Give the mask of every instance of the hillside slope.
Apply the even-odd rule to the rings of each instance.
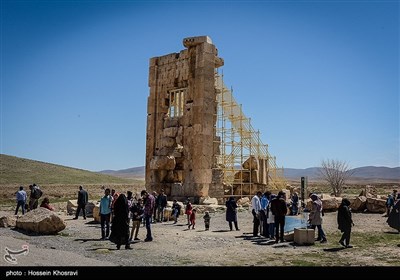
[[[28,185],[33,183],[44,184],[128,184],[132,183],[132,180],[117,177],[79,169],[53,164],[32,160],[1,154],[0,155],[0,185],[11,184],[17,184]]]
[[[139,166],[141,167],[135,167],[126,169],[118,170],[107,170],[99,171],[99,173],[116,176],[122,178],[128,178],[143,179],[145,176],[145,167],[143,166]]]

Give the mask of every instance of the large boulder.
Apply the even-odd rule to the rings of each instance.
[[[237,200],[237,204],[242,206],[243,207],[249,207],[251,205],[250,198],[248,197],[243,197]]]
[[[86,216],[91,217],[93,215],[93,211],[95,207],[95,205],[99,202],[95,201],[89,201],[86,205],[85,209],[86,213]],[[81,216],[82,214],[82,210],[80,214]]]
[[[76,212],[78,207],[77,200],[69,200],[67,203],[67,211],[68,215],[75,215]],[[92,201],[90,200],[86,205],[85,209],[86,213],[86,215],[90,217],[93,213],[93,210],[97,202],[98,201]],[[79,215],[82,216],[83,214],[82,210]]]
[[[332,211],[336,211],[341,203],[342,199],[341,197],[333,197],[329,195],[325,194],[323,194],[321,199],[323,208],[323,211],[328,211],[326,212]],[[310,198],[306,198],[308,199],[305,199],[306,208],[309,210],[313,209],[312,208],[312,201]]]
[[[16,225],[16,220],[17,220],[16,216],[4,216],[0,218],[0,227],[15,227]]]
[[[99,203],[95,205],[93,209],[93,213],[92,211],[93,215],[94,221],[99,222],[101,222],[100,213],[100,205]]]
[[[207,211],[210,213],[214,213],[218,211],[226,211],[226,206],[211,204],[213,205],[195,205],[194,208],[195,208],[197,212],[195,213],[199,214],[203,214],[206,210]],[[201,218],[203,217],[201,216],[197,216]]]
[[[254,156],[250,156],[242,165],[243,168],[249,170],[257,170],[259,169],[258,162],[257,158]]]
[[[368,197],[366,205],[369,212],[376,213],[385,213],[386,211],[386,201],[382,199]]]
[[[369,197],[377,197],[377,193],[378,193],[375,187],[370,185],[366,185],[364,189],[363,189],[359,195],[360,196],[364,196],[368,198]]]
[[[66,223],[57,215],[54,212],[42,207],[39,207],[18,218],[16,223],[16,227],[28,231],[32,231],[41,234],[55,234],[65,229]]]
[[[363,211],[366,207],[367,198],[364,196],[358,196],[351,202],[350,207],[352,210],[357,211]]]
[[[329,195],[325,194],[324,193],[321,199],[324,211],[336,211],[341,203],[342,199],[341,197],[333,197]]]
[[[78,206],[77,204],[77,200],[68,200],[67,205],[67,211],[68,215],[74,215],[76,212]]]
[[[218,205],[218,201],[217,198],[212,198],[208,196],[204,197],[201,197],[200,200],[200,204],[207,205]]]

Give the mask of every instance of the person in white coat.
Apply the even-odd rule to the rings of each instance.
[[[310,212],[308,221],[310,224],[312,229],[315,229],[317,226],[318,232],[318,233],[316,241],[320,241],[322,243],[326,243],[327,241],[326,236],[322,228],[322,220],[323,212],[322,202],[318,196],[319,195],[313,194],[309,195],[312,201],[312,208]]]
[[[257,191],[256,195],[253,197],[251,202],[252,204],[253,223],[253,236],[258,236],[260,225],[260,217],[259,212],[261,209],[260,199],[262,194],[261,191]]]

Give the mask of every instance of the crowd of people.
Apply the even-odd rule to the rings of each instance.
[[[17,205],[15,211],[15,215],[19,215],[18,214],[20,208],[23,216],[26,212],[36,209],[39,205],[39,199],[42,197],[43,193],[39,186],[35,183],[31,184],[33,185],[29,185],[30,194],[29,195],[29,202],[28,199],[28,195],[26,191],[24,190],[24,186],[20,186],[18,191],[14,194],[16,194],[16,199]],[[44,197],[41,203],[40,202],[40,207],[47,208],[48,210],[55,211],[54,207],[50,205],[50,202],[48,197]]]
[[[138,236],[141,223],[146,227],[146,235],[145,242],[154,241],[151,229],[151,223],[164,222],[165,218],[165,210],[167,206],[167,196],[162,189],[158,195],[154,190],[151,194],[146,190],[141,191],[140,196],[134,196],[130,190],[126,194],[117,192],[113,189],[106,188],[103,196],[100,200],[100,207],[101,239],[107,239],[116,244],[118,250],[124,244],[126,249],[130,249],[130,242],[140,240]],[[285,192],[281,191],[276,195],[268,191],[264,193],[258,191],[251,200],[251,211],[253,215],[253,236],[263,236],[277,242],[284,242],[285,215],[298,215],[300,202],[296,191],[291,196],[288,203]],[[352,248],[350,241],[351,230],[354,225],[350,205],[349,199],[343,198],[337,213],[338,228],[342,233],[339,243],[346,248]],[[328,242],[322,226],[322,221],[324,215],[322,201],[316,193],[310,193],[311,208],[304,210],[309,212],[308,219],[308,228],[317,229],[317,236],[316,241],[323,243]],[[29,186],[30,191],[29,198],[22,185],[16,193],[16,199],[17,205],[15,211],[16,216],[21,207],[22,214],[37,208],[43,192],[36,183]],[[386,215],[389,226],[396,229],[400,232],[400,196],[396,189],[388,197],[386,203],[387,211]],[[226,201],[226,220],[231,231],[234,225],[235,230],[239,231],[237,210],[238,204],[233,196]],[[84,219],[86,219],[86,206],[89,200],[88,192],[81,186],[79,186],[76,215],[73,219],[78,219],[81,211]],[[197,211],[188,197],[183,212],[186,216],[188,229],[195,229]],[[178,221],[182,208],[178,200],[173,200],[171,216],[175,225]],[[203,217],[205,231],[209,230],[211,225],[211,217],[209,212],[205,211]],[[56,209],[50,205],[49,197],[44,197],[39,206],[52,211]],[[132,220],[132,226],[129,225]]]

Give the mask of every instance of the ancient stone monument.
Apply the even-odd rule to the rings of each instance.
[[[227,89],[217,69],[224,64],[211,40],[208,36],[184,38],[183,45],[187,48],[179,52],[151,58],[149,70],[149,88],[146,145],[146,189],[159,192],[162,188],[168,196],[181,200],[191,197],[195,203],[208,196],[220,199],[228,195],[254,195],[255,191],[276,188],[273,184],[277,184],[278,180],[275,158],[269,154],[267,145],[262,144],[258,132],[254,130],[250,123],[250,119],[245,117],[239,104],[235,101],[231,91]],[[230,125],[225,126],[229,121]]]
[[[221,184],[221,171],[214,171],[220,174],[213,174],[214,155],[216,151],[214,145],[216,138],[215,128],[217,109],[215,83],[215,69],[223,65],[223,60],[218,57],[217,50],[208,36],[185,38],[182,43],[187,48],[179,53],[174,53],[150,59],[149,76],[150,93],[148,100],[147,134],[146,139],[146,188],[158,191],[163,188],[168,196],[181,197],[192,197],[196,199],[209,195],[210,186],[214,184]]]

